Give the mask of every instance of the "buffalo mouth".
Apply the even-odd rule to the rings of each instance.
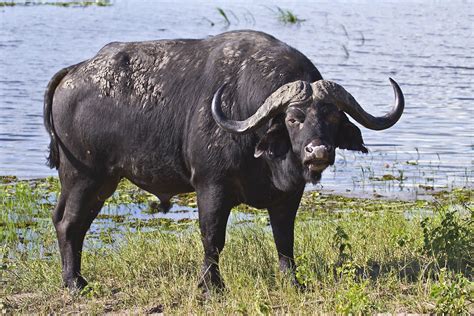
[[[309,160],[303,162],[304,166],[304,170],[303,174],[306,181],[308,183],[316,184],[317,183],[321,180],[322,173],[330,164],[330,162],[325,160]]]
[[[309,172],[314,173],[320,173],[326,169],[330,164],[330,162],[325,160],[307,160],[309,161],[304,161],[304,165],[306,169],[307,168]]]

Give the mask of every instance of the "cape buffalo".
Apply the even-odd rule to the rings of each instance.
[[[295,217],[306,183],[318,182],[323,170],[334,163],[336,148],[366,152],[360,130],[348,120],[347,114],[366,128],[377,130],[387,129],[397,122],[404,110],[404,97],[397,83],[390,79],[395,95],[395,103],[392,110],[383,117],[375,117],[367,113],[345,89],[336,83],[324,80],[310,60],[297,50],[267,34],[253,31],[234,31],[203,39],[165,40],[107,44],[92,58],[59,71],[49,83],[44,99],[44,124],[51,138],[48,160],[50,167],[58,169],[61,186],[61,193],[52,217],[57,234],[62,261],[62,277],[68,288],[82,288],[87,284],[80,272],[84,236],[106,200],[115,190],[121,178],[126,178],[141,188],[155,195],[166,204],[174,194],[196,191],[197,195],[200,228],[205,252],[201,285],[206,290],[209,286],[224,287],[218,266],[219,254],[224,246],[227,221],[231,208],[241,203],[268,210],[281,270],[294,272],[293,246]]]

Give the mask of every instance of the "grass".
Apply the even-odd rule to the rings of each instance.
[[[279,7],[277,7],[278,15],[278,19],[282,22],[286,24],[295,24],[303,22],[305,20],[298,18],[298,16],[291,11],[287,9],[283,9]]]
[[[355,313],[400,312],[465,314],[474,312],[472,275],[474,238],[473,219],[473,192],[470,188],[433,193],[430,201],[399,201],[352,198],[309,192],[305,193],[297,219],[296,231],[297,279],[307,287],[304,291],[293,288],[286,277],[278,272],[276,252],[265,212],[242,206],[235,210],[244,215],[244,220],[232,223],[228,230],[226,247],[222,255],[221,268],[227,287],[225,294],[215,294],[209,301],[203,301],[197,286],[202,255],[198,226],[195,220],[178,221],[164,220],[155,214],[152,220],[130,220],[121,213],[113,213],[114,207],[147,208],[153,197],[135,188],[128,182],[122,183],[95,228],[96,232],[89,235],[83,261],[83,273],[90,285],[80,293],[71,293],[61,287],[60,264],[54,230],[49,218],[59,187],[56,177],[34,181],[19,181],[14,178],[2,178],[4,184],[0,185],[0,225],[1,229],[0,240],[0,309],[8,313],[65,313],[69,312],[100,313],[108,312],[141,313],[153,311],[174,314],[269,314],[326,312],[331,313]],[[173,204],[195,206],[195,194],[176,196]],[[112,222],[123,230],[108,230]]]
[[[223,8],[218,7],[216,8],[218,12],[223,18],[227,26],[229,26],[231,23],[226,13]]]
[[[298,24],[306,20],[300,18],[290,10],[281,8],[277,6],[276,9],[270,7],[266,7],[274,13],[279,21],[285,24]],[[220,7],[216,7],[217,12],[221,18],[222,22],[226,28],[233,24],[238,25],[240,21],[239,16],[232,11],[228,9],[226,10]],[[251,25],[255,25],[256,21],[254,15],[247,9],[246,12],[240,16],[246,23]],[[203,17],[203,20],[207,21],[212,27],[216,25],[214,21],[206,17]],[[232,16],[232,19],[229,17]]]
[[[7,2],[9,1],[0,2],[0,7],[15,6],[25,6],[44,5],[64,7],[80,7],[97,6],[101,7],[106,6],[111,6],[112,4],[110,0],[97,0],[95,1],[65,1],[43,2],[39,1],[39,2],[34,1],[14,2],[13,1]]]

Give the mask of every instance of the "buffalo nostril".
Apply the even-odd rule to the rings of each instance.
[[[313,151],[313,147],[310,145],[309,145],[305,147],[305,151],[308,153],[312,153]]]

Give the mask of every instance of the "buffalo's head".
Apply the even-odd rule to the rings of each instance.
[[[396,123],[401,116],[404,108],[404,99],[402,91],[394,80],[390,79],[395,95],[395,104],[389,113],[380,117],[375,117],[366,112],[348,92],[341,86],[331,81],[321,80],[312,83],[300,81],[285,84],[269,96],[255,114],[243,121],[228,120],[222,112],[221,103],[221,98],[225,85],[218,89],[214,96],[212,104],[212,115],[219,126],[229,132],[242,134],[253,131],[263,126],[267,121],[271,125],[255,147],[255,158],[262,156],[268,159],[275,160],[286,158],[288,153],[293,153],[302,167],[304,179],[308,182],[316,182],[320,179],[322,171],[334,163],[335,155],[335,147],[367,153],[359,128],[348,120],[346,113],[366,128],[377,130],[387,129]]]

